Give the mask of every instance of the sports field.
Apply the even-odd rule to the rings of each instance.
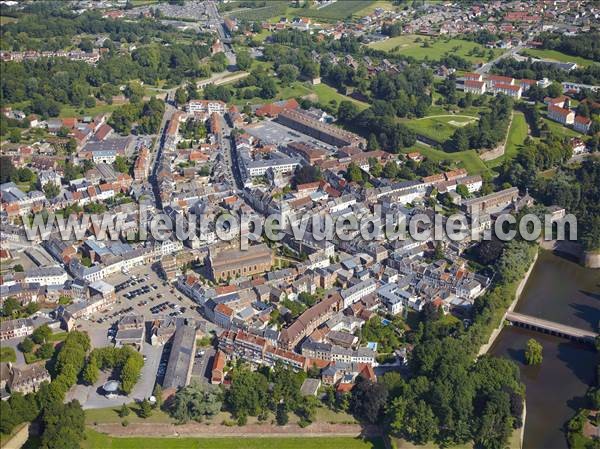
[[[115,438],[90,430],[86,430],[86,438],[81,445],[83,449],[137,449],[141,448],[148,449],[324,449],[384,449],[385,446],[382,439],[378,438],[366,440],[350,437],[312,437],[308,436],[298,437],[250,437],[196,438]]]
[[[375,49],[412,57],[418,60],[439,60],[445,53],[458,55],[474,63],[478,63],[487,62],[503,52],[499,49],[487,49],[481,45],[475,42],[458,39],[452,39],[438,38],[433,40],[427,36],[409,35],[401,35],[379,42],[369,44],[370,47]],[[478,52],[476,55],[474,51]]]

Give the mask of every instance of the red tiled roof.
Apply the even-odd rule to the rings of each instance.
[[[549,113],[550,111],[555,113],[561,116],[565,117],[572,112],[570,109],[567,109],[556,106],[552,104],[548,104],[548,109]]]

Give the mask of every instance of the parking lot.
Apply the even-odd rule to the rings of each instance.
[[[294,142],[302,142],[315,145],[319,147],[334,151],[334,147],[307,135],[295,130],[293,130],[274,121],[264,121],[259,123],[248,126],[244,128],[247,133],[255,137],[268,144],[282,145]]]
[[[102,328],[107,330],[123,316],[130,314],[142,314],[147,322],[153,317],[175,316],[188,317],[204,321],[198,310],[198,305],[180,292],[173,286],[161,279],[156,272],[146,266],[136,268],[127,273],[119,273],[104,280],[115,286],[115,290],[117,297],[117,302],[108,309],[101,312],[94,313],[82,327],[87,328]]]

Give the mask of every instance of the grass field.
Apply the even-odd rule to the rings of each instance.
[[[360,11],[364,10],[374,4],[375,0],[339,0],[332,4],[319,9],[315,8],[309,8],[291,9],[289,14],[304,17],[308,17],[316,20],[333,21],[342,20],[350,17]]]
[[[270,19],[285,15],[288,8],[288,2],[286,1],[276,0],[278,1],[269,1],[266,7],[242,10],[236,10],[225,13],[226,16],[234,17],[240,20],[257,21],[266,21]]]
[[[0,16],[0,25],[3,25],[9,23],[18,21],[17,20],[17,19],[12,17],[6,16]]]
[[[276,437],[200,438],[115,438],[87,429],[85,440],[80,444],[83,449],[209,449],[317,449],[325,448],[330,449],[381,449],[385,447],[382,439],[364,440],[358,438],[346,437]]]
[[[548,126],[551,132],[560,136],[567,137],[583,137],[582,134],[572,129],[565,127],[558,123],[544,117],[543,120]]]
[[[487,161],[487,166],[491,168],[497,167],[503,164],[505,160],[514,158],[523,144],[528,135],[528,127],[523,112],[514,112],[513,119],[508,134],[504,155],[488,162]]]
[[[90,108],[80,107],[76,107],[65,105],[61,106],[60,118],[70,117],[93,116],[100,114],[107,113],[114,111],[119,105],[98,104],[94,107]]]
[[[487,167],[474,150],[470,150],[461,152],[449,153],[439,150],[417,143],[416,145],[403,151],[407,153],[414,151],[419,151],[424,156],[435,162],[438,162],[444,160],[449,160],[456,163],[463,168],[464,168],[471,174],[480,174],[489,170]]]
[[[85,420],[87,425],[121,423],[124,419],[118,416],[119,407],[108,407],[110,408],[92,409],[85,410]],[[347,424],[356,422],[352,415],[341,412],[335,412],[324,407],[319,407],[316,411],[316,421],[330,423],[334,423]],[[131,413],[126,418],[130,424],[139,423],[174,423],[174,420],[166,413],[161,410],[154,410],[151,416],[145,419],[138,417],[136,413],[137,405],[130,404]],[[233,420],[232,415],[226,412],[222,412],[212,418],[211,422],[216,423]],[[290,423],[294,423],[298,421],[297,416],[293,413],[289,415]],[[252,424],[257,422],[257,417],[248,417],[248,423]]]
[[[418,134],[419,134],[429,138],[441,144],[450,138],[458,127],[465,126],[475,121],[476,117],[463,116],[459,115],[440,115],[411,120],[401,122]]]
[[[576,56],[569,55],[555,50],[543,49],[528,49],[520,52],[521,55],[525,56],[529,55],[535,58],[542,59],[547,59],[560,62],[572,62],[576,63],[581,66],[587,66],[595,63],[594,61],[584,58]]]
[[[430,443],[425,445],[415,445],[404,440],[398,439],[393,439],[397,449],[439,449],[442,447],[434,443]],[[509,439],[507,449],[520,449],[520,430],[516,430],[518,431],[514,431]],[[444,446],[445,449],[473,449],[473,444],[471,443],[464,444],[455,446]]]
[[[4,363],[8,362],[15,363],[16,361],[16,353],[13,347],[3,347],[1,348],[0,349],[0,363]]]
[[[321,83],[321,84],[312,87],[313,91],[319,98],[319,102],[324,103],[328,103],[332,100],[336,100],[338,104],[342,101],[347,100],[353,102],[361,111],[369,107],[369,104],[363,102],[339,93],[336,89],[326,84]]]
[[[428,47],[424,47],[424,42],[430,42],[429,38],[423,36],[413,35],[402,35],[379,42],[376,42],[368,45],[372,48],[389,52],[401,55],[410,56],[418,60],[438,60],[446,53],[458,55],[474,63],[486,62],[492,59],[489,54],[493,53],[494,57],[501,53],[501,49],[491,49],[486,49],[481,45],[475,42],[458,39],[450,39],[438,38]],[[469,53],[474,49],[486,52],[484,56],[477,56]]]

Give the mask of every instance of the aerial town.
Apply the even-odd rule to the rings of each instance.
[[[150,448],[410,448],[555,449],[597,448],[600,441],[600,384],[597,375],[600,346],[600,4],[590,0],[469,1],[381,0],[1,0],[0,9],[0,447],[57,449]]]

